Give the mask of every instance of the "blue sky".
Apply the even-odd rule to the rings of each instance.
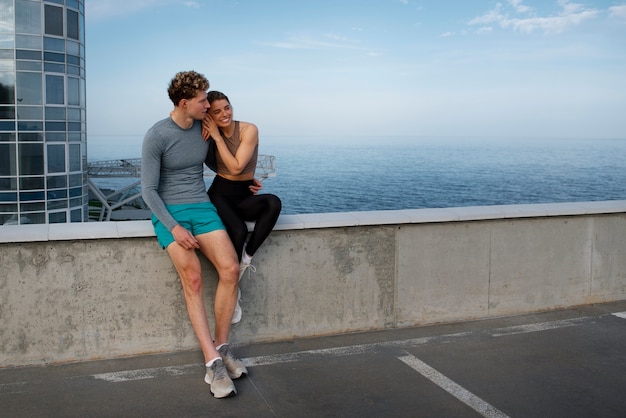
[[[141,137],[156,120],[167,116],[172,107],[165,90],[175,72],[193,69],[207,75],[212,87],[229,95],[237,118],[258,124],[262,136],[366,136],[378,135],[512,137],[577,137],[626,138],[626,0],[505,0],[499,1],[477,0],[327,0],[294,1],[252,0],[86,0],[88,132],[91,149],[111,137]]]

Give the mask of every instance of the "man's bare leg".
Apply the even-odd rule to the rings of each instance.
[[[203,281],[200,261],[194,249],[187,250],[183,248],[175,241],[166,248],[178,273],[181,281],[187,309],[192,326],[200,344],[205,359],[205,363],[219,356],[212,339],[206,312],[203,291]]]
[[[225,230],[218,230],[212,232],[195,236],[200,246],[200,250],[214,266],[218,275],[218,283],[215,298],[214,310],[215,320],[215,347],[228,342],[231,323],[237,300],[238,287],[239,267],[238,259],[231,241]]]

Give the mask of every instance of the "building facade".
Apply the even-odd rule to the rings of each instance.
[[[0,0],[0,225],[81,222],[88,220],[85,56],[84,0]]]

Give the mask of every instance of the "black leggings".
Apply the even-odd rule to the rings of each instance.
[[[246,247],[246,253],[252,257],[271,232],[277,221],[282,205],[281,200],[273,194],[253,194],[249,188],[253,181],[232,181],[216,175],[208,191],[209,196],[225,226],[228,234],[234,246],[240,261],[242,256],[243,249],[248,232],[246,221],[256,222]]]

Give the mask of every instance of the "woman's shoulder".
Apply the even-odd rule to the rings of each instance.
[[[244,137],[257,136],[258,134],[258,129],[256,125],[254,124],[249,122],[239,121],[239,125],[240,137]]]
[[[242,121],[238,121],[239,123],[239,127],[240,131],[243,131],[245,129],[250,129],[257,130],[257,128],[255,124],[248,122]]]

